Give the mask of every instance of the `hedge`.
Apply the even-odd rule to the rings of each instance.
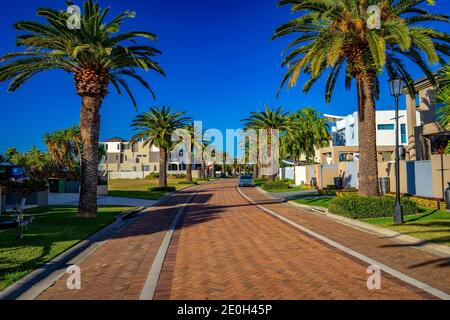
[[[329,212],[355,219],[373,218],[384,217],[389,217],[393,215],[393,211],[395,204],[395,198],[387,196],[375,197],[367,197],[354,194],[349,194],[343,197],[337,198],[330,201],[328,209]],[[403,211],[405,215],[415,214],[418,213],[418,207],[416,203],[406,198],[402,198],[401,202],[403,206]]]
[[[153,187],[149,189],[150,191],[157,192],[175,192],[176,190],[176,188],[171,186],[169,187]]]
[[[262,188],[267,191],[272,190],[282,189],[286,189],[290,188],[290,183],[286,181],[283,181],[277,180],[275,181],[267,182],[262,185]]]
[[[196,181],[192,181],[182,180],[184,181],[180,181],[176,184],[181,185],[189,185],[193,184],[196,185],[199,183]]]

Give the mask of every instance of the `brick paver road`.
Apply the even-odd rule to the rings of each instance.
[[[165,259],[154,299],[431,299],[436,298],[383,272],[380,290],[367,290],[367,264],[324,243],[273,217],[249,202],[238,193],[235,180],[225,180],[206,185],[193,187],[182,193],[173,196],[160,205],[149,210],[147,214],[98,249],[80,264],[82,271],[82,290],[67,290],[64,277],[41,295],[39,299],[138,299],[160,244],[181,203],[185,202],[193,192],[199,191],[188,207],[174,234]],[[272,201],[251,187],[243,191],[256,201],[286,217],[359,252],[442,290],[449,292],[449,267],[440,265],[438,258],[418,250],[399,246],[390,239],[384,239],[343,225],[326,218],[283,204]]]
[[[383,273],[381,290],[367,290],[367,264],[360,261],[303,233],[251,204],[240,195],[236,188],[236,181],[222,181],[211,185],[201,192],[202,196],[210,199],[202,205],[189,207],[186,216],[176,232],[170,247],[160,279],[155,298],[160,299],[429,299],[434,297],[391,276]],[[408,261],[410,255],[416,260],[433,258],[415,249],[388,247],[392,254],[401,252],[403,261]],[[347,244],[362,242],[361,247],[368,239],[367,247],[374,247],[372,258],[378,258],[377,250],[383,250],[370,234],[364,233]],[[291,217],[307,215],[313,220],[315,215],[278,203],[270,209],[284,211],[289,208]],[[335,232],[333,222],[329,219],[319,221],[324,224],[323,235],[329,236]],[[270,201],[253,188],[244,190],[260,202],[270,203]],[[338,234],[345,228],[350,239],[357,231],[347,226],[339,225]],[[449,280],[448,267],[445,274],[438,270],[439,276],[446,276]],[[394,244],[389,240],[383,240],[385,244]]]

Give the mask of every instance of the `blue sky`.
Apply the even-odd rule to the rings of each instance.
[[[196,120],[202,120],[205,128],[240,128],[242,119],[250,112],[262,109],[264,104],[272,106],[282,106],[288,111],[311,106],[322,112],[343,115],[356,110],[356,96],[354,90],[346,92],[342,83],[338,85],[332,102],[327,105],[324,101],[323,82],[315,86],[308,95],[301,93],[300,87],[284,90],[277,101],[275,95],[284,71],[280,66],[282,49],[290,39],[271,41],[273,30],[292,16],[287,8],[278,8],[275,0],[172,0],[100,0],[101,6],[110,6],[113,14],[128,9],[137,11],[137,17],[124,23],[124,30],[131,29],[146,30],[156,33],[159,38],[153,45],[164,53],[157,59],[168,75],[165,79],[153,73],[145,75],[158,95],[156,101],[138,85],[133,85],[141,112],[155,105],[169,105],[178,110],[183,110]],[[42,139],[44,133],[79,123],[80,99],[75,93],[72,75],[56,71],[38,75],[15,93],[6,93],[6,83],[0,84],[0,152],[13,145],[20,150],[27,150],[33,145],[45,149]],[[18,20],[35,19],[35,10],[38,5],[64,9],[65,0],[15,0],[2,3],[0,11],[0,56],[15,49],[15,33],[11,25]],[[127,139],[132,135],[129,125],[133,118],[137,114],[127,96],[118,96],[111,87],[111,93],[104,101],[101,112],[101,140],[117,135]],[[383,77],[382,96],[376,107],[381,109],[392,108],[392,101]],[[437,0],[437,8],[429,7],[431,11],[450,13],[450,2],[445,0]],[[416,77],[423,76],[419,70],[412,68],[411,72]],[[450,32],[450,27],[440,24],[440,30]],[[83,1],[74,1],[77,5]]]

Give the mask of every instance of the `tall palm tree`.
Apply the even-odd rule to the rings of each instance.
[[[284,24],[275,31],[274,38],[295,35],[295,40],[287,46],[286,50],[291,50],[281,63],[288,68],[279,89],[287,83],[288,87],[294,86],[302,72],[310,78],[304,84],[303,91],[308,92],[321,76],[327,75],[325,86],[325,98],[328,103],[333,93],[340,71],[344,71],[346,88],[350,88],[351,82],[355,79],[358,99],[360,158],[360,167],[365,169],[360,171],[360,195],[378,195],[375,114],[375,100],[378,96],[380,84],[378,76],[386,69],[389,76],[401,76],[406,83],[411,94],[415,94],[413,80],[400,57],[404,57],[420,67],[434,85],[435,79],[428,65],[445,61],[444,57],[450,54],[450,36],[446,33],[440,32],[429,26],[420,26],[422,22],[437,21],[449,22],[449,16],[431,13],[420,6],[426,0],[281,0],[278,5],[292,5],[291,10],[301,16]],[[380,9],[381,29],[372,28],[367,10],[370,5],[377,5]]]
[[[177,129],[185,128],[190,120],[190,118],[184,116],[186,112],[172,112],[170,107],[162,106],[161,108],[157,107],[153,107],[147,112],[145,112],[136,116],[132,123],[133,130],[138,131],[131,139],[131,143],[143,140],[145,146],[149,144],[157,147],[160,149],[159,162],[159,187],[163,188],[167,188],[167,169],[168,153],[172,148],[174,144],[172,140],[172,136]]]
[[[224,176],[226,169],[226,165],[230,158],[229,153],[228,153],[224,151],[222,152],[221,153],[221,171]]]
[[[258,134],[260,130],[265,130],[269,131],[267,144],[268,158],[272,156],[271,152],[272,146],[270,139],[270,130],[283,130],[287,129],[288,125],[287,113],[284,112],[282,107],[278,107],[277,109],[271,108],[266,105],[264,111],[258,112],[251,112],[249,117],[242,120],[241,121],[245,122],[244,127],[245,131],[251,129],[256,130]],[[263,146],[259,145],[260,140],[258,137],[258,155],[257,162],[258,172],[258,176],[260,176],[262,172],[261,167],[262,152]],[[268,175],[268,180],[273,180],[275,175]]]
[[[303,155],[307,163],[312,163],[314,160],[315,150],[327,146],[330,138],[327,121],[322,117],[320,113],[309,107],[304,109],[299,110],[289,116],[289,125],[284,136],[281,138],[281,150],[284,156],[298,162]]]
[[[81,160],[81,188],[78,215],[82,217],[96,217],[97,206],[98,146],[100,122],[99,111],[110,84],[121,94],[123,90],[128,94],[136,108],[136,101],[125,78],[128,77],[136,80],[154,96],[152,89],[145,79],[138,73],[139,69],[147,71],[152,70],[164,76],[163,70],[152,58],[161,52],[147,44],[137,44],[137,39],[156,40],[156,35],[145,31],[130,31],[119,34],[119,28],[124,20],[135,17],[135,12],[125,11],[107,22],[106,18],[109,12],[109,7],[103,10],[91,0],[85,0],[79,28],[71,30],[67,26],[70,14],[50,8],[39,8],[36,15],[45,19],[45,22],[23,21],[14,24],[15,29],[21,32],[17,37],[17,45],[23,48],[21,51],[7,54],[0,59],[4,64],[0,66],[0,81],[11,80],[8,91],[15,91],[28,80],[42,71],[59,69],[73,74],[76,90],[82,101],[80,119],[81,140],[83,145]]]
[[[199,127],[194,123],[189,123],[186,127],[190,137],[189,143],[185,143],[186,149],[186,181],[193,182],[192,173],[192,154],[202,154],[203,150],[203,144],[201,140],[202,134]],[[200,158],[195,156],[194,159]],[[204,177],[201,175],[202,179]],[[197,138],[200,137],[200,140]]]
[[[448,130],[450,129],[450,65],[445,65],[439,73],[439,88],[436,95],[436,100],[440,107],[439,107],[438,111],[439,123],[443,129]]]

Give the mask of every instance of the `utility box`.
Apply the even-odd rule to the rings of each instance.
[[[379,180],[379,188],[380,192],[382,195],[386,194],[390,192],[390,178],[388,177],[380,177]]]

